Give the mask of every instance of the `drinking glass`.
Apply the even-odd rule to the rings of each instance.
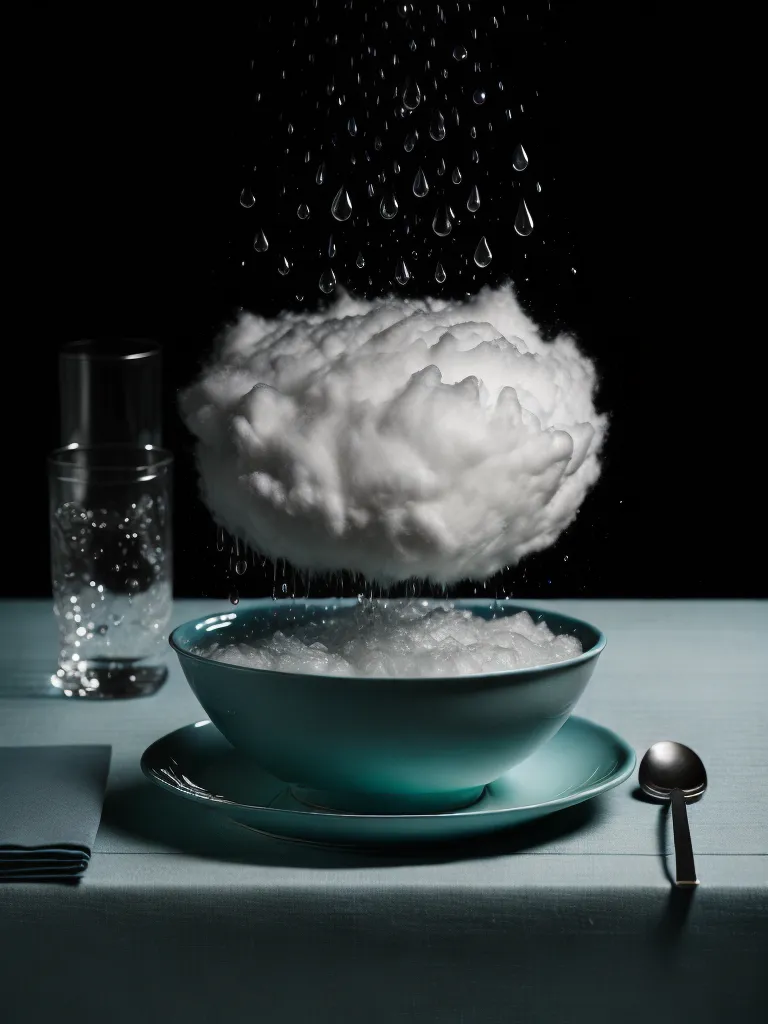
[[[51,683],[69,696],[120,697],[148,694],[158,690],[168,674],[164,658],[172,601],[171,485],[172,454],[158,447],[113,444],[89,447],[74,445],[54,451],[48,459],[53,600],[59,631],[59,661]]]

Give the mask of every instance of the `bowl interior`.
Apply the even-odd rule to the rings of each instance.
[[[318,599],[278,601],[267,598],[253,601],[232,611],[185,623],[174,630],[170,638],[171,646],[180,653],[189,656],[205,657],[207,648],[215,644],[257,641],[279,630],[289,629],[327,616],[352,615],[359,604],[356,598]],[[578,638],[582,645],[582,654],[568,663],[597,655],[606,642],[603,634],[595,627],[586,622],[558,612],[534,608],[512,602],[487,599],[461,599],[451,602],[456,607],[469,610],[474,614],[486,619],[510,616],[526,610],[536,623],[544,621],[555,635],[569,634]],[[241,668],[251,673],[259,669]],[[538,667],[546,671],[547,665]],[[537,671],[523,669],[515,671]]]

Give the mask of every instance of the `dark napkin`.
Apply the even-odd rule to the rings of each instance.
[[[0,747],[0,880],[69,880],[78,878],[87,867],[100,820],[111,756],[111,747],[98,745]]]

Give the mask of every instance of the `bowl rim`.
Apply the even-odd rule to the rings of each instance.
[[[244,673],[254,678],[266,675],[296,680],[309,678],[336,682],[342,680],[349,684],[401,683],[414,684],[439,682],[444,684],[470,680],[520,680],[549,674],[554,670],[580,665],[597,658],[606,646],[607,640],[604,632],[590,622],[562,612],[520,603],[512,599],[460,598],[450,601],[455,607],[468,609],[501,605],[511,614],[522,611],[545,618],[550,615],[562,623],[585,627],[596,634],[597,639],[594,645],[574,658],[543,665],[478,673],[453,675],[344,675],[308,672],[294,672],[277,669],[266,669],[220,662],[185,649],[180,644],[177,636],[181,631],[235,619],[238,615],[263,608],[274,608],[276,603],[271,597],[251,600],[238,611],[218,613],[189,620],[176,626],[169,635],[168,642],[179,658],[188,658],[210,666],[213,663],[223,670]],[[357,598],[307,598],[295,600],[294,604],[351,607],[357,605]]]

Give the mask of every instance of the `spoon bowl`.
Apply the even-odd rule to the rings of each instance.
[[[656,799],[668,800],[673,789],[680,789],[687,801],[695,800],[703,794],[707,786],[707,777],[705,768],[699,756],[690,748],[680,743],[669,741],[660,741],[651,746],[641,761],[638,778],[641,789],[648,795]]]

